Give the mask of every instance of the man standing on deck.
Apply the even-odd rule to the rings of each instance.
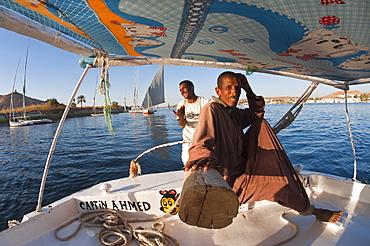
[[[335,222],[340,219],[342,212],[316,208],[311,204],[304,188],[296,174],[291,163],[279,141],[267,121],[263,118],[265,102],[263,98],[254,94],[245,76],[231,72],[224,72],[218,77],[216,91],[218,98],[213,97],[211,102],[204,106],[199,117],[199,122],[193,138],[192,145],[189,150],[189,159],[183,170],[203,168],[207,170],[211,168],[217,169],[237,195],[240,204],[263,200],[272,201],[293,209],[304,215],[315,215],[318,220],[329,222]],[[246,109],[236,108],[242,88],[246,92],[249,105]],[[248,131],[244,134],[243,129],[250,125]]]
[[[182,134],[183,140],[187,142],[187,143],[182,144],[182,160],[185,165],[188,159],[188,151],[191,144],[192,138],[196,128],[198,121],[198,117],[200,112],[204,105],[208,103],[210,100],[204,97],[200,97],[195,94],[194,88],[194,84],[188,80],[184,80],[179,83],[180,94],[184,97],[184,100],[177,104],[177,111],[172,111],[177,117],[178,122],[179,126],[183,128]]]

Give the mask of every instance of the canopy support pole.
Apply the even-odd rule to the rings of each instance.
[[[82,74],[79,80],[76,85],[67,105],[63,113],[62,117],[60,121],[57,129],[55,133],[54,138],[52,142],[46,162],[39,192],[38,202],[36,208],[36,212],[42,212],[42,199],[46,181],[47,176],[50,165],[51,160],[55,149],[56,144],[63,126],[67,116],[72,104],[73,100],[75,97],[81,84],[89,69],[92,68],[92,65],[87,65]]]
[[[274,125],[273,130],[276,135],[280,130],[284,129],[290,125],[295,119],[298,115],[302,108],[303,108],[304,104],[319,84],[318,82],[312,82],[311,84],[305,91],[297,101],[283,117]],[[297,107],[298,107],[294,113],[291,112]]]
[[[345,110],[347,119],[347,123],[351,145],[353,153],[354,163],[353,177],[352,179],[353,181],[357,181],[356,177],[357,173],[357,160],[355,146],[352,131],[350,119],[348,108],[347,97],[348,97],[347,90],[345,90]]]

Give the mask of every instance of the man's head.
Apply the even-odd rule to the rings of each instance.
[[[235,73],[230,71],[226,71],[219,75],[218,79],[217,80],[217,86],[215,90],[220,100],[221,100],[227,105],[230,107],[234,107],[237,105],[240,95],[241,91],[239,78],[238,77]]]
[[[187,80],[184,80],[179,83],[180,94],[186,99],[193,99],[195,97],[196,99],[196,96],[194,90],[194,85],[191,81]]]

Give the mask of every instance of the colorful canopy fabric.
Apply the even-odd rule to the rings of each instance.
[[[212,61],[242,64],[260,69],[298,74],[339,81],[351,81],[370,77],[370,2],[365,0],[243,0],[44,0],[0,0],[0,5],[38,22],[93,48],[108,54],[142,57],[187,59],[197,61]]]

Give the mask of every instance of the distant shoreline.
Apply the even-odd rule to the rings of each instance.
[[[46,110],[41,111],[42,115],[37,115],[35,114],[29,117],[32,119],[41,118],[45,118],[53,120],[54,122],[59,121],[64,111],[64,107],[62,108]],[[90,116],[93,112],[93,111],[92,107],[87,107],[79,108],[75,107],[77,108],[71,108],[69,112],[68,113],[67,118]],[[7,124],[8,122],[8,114],[6,113],[1,113],[0,116],[0,124]],[[124,112],[123,108],[112,108],[112,114],[120,113]],[[100,108],[97,108],[97,113],[102,113],[104,109]]]

